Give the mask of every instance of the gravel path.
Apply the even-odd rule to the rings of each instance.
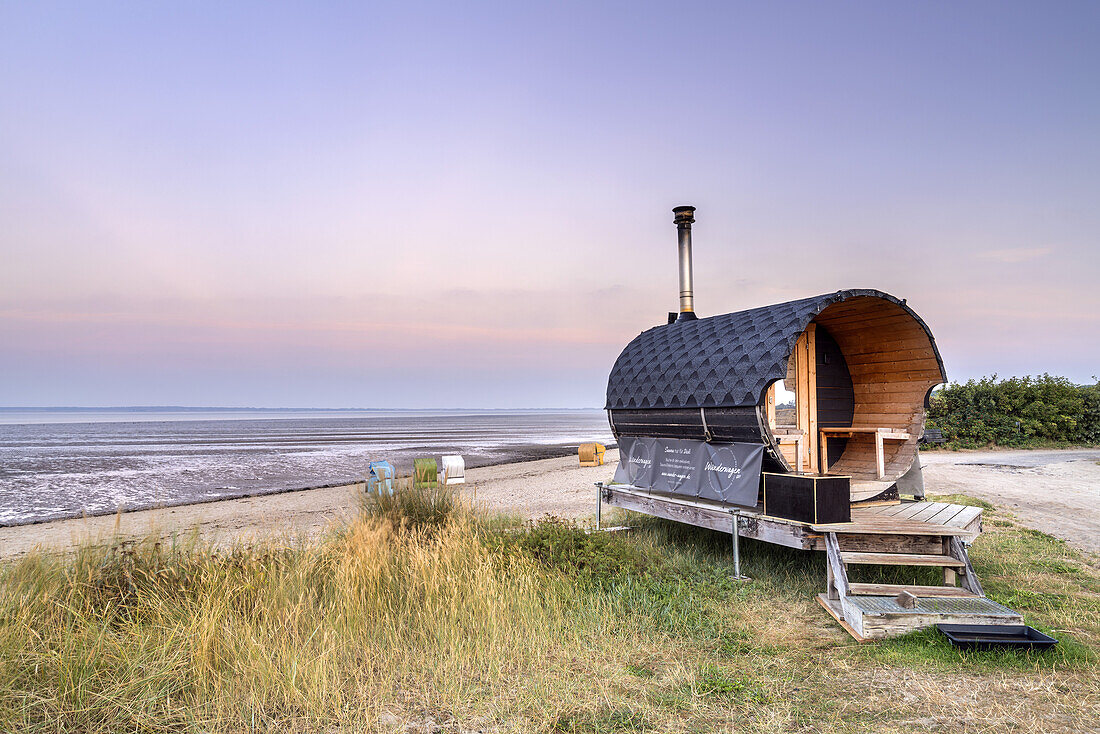
[[[1072,450],[937,451],[921,453],[926,490],[934,494],[962,493],[988,501],[999,507],[1012,511],[1023,524],[1063,539],[1086,552],[1100,553],[1100,449]]]

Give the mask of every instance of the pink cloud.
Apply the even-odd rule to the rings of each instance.
[[[1013,264],[1025,262],[1046,256],[1052,252],[1052,248],[1047,247],[1029,248],[1013,248],[984,251],[976,254],[979,258],[1007,264]]]

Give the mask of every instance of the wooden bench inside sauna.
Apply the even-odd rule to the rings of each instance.
[[[675,209],[679,234],[680,313],[670,313],[668,322],[642,332],[621,352],[608,377],[606,410],[621,450],[615,481],[599,485],[599,502],[784,546],[826,551],[828,572],[821,604],[858,639],[885,636],[936,623],[1019,623],[1020,615],[985,598],[965,548],[981,531],[981,509],[953,504],[902,500],[901,495],[924,495],[917,450],[924,427],[926,403],[931,390],[947,378],[930,328],[903,300],[874,289],[847,290],[701,319],[695,315],[691,271],[691,206]],[[867,564],[942,568],[943,585],[863,584],[849,581],[849,569]],[[738,476],[736,494],[723,495],[721,472]],[[742,462],[707,459],[721,454]]]

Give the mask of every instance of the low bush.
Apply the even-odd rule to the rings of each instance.
[[[417,486],[411,477],[400,477],[394,480],[394,493],[366,493],[362,495],[361,510],[366,517],[390,520],[395,526],[413,529],[434,529],[442,526],[457,515],[469,513],[470,507],[447,485]]]
[[[549,516],[540,520],[528,523],[519,528],[509,529],[488,536],[486,540],[490,545],[506,552],[518,552],[532,558],[544,567],[590,577],[608,578],[625,574],[645,575],[661,564],[659,558],[645,552],[636,544],[630,542],[620,533],[597,532],[574,521]]]
[[[1016,447],[1020,448],[1074,444],[1079,445],[1100,445],[1100,384],[1077,385],[1065,378],[1044,374],[1036,377],[1026,376],[999,380],[996,375],[963,383],[952,383],[932,395],[928,413],[929,427],[941,429],[950,448],[976,448],[988,446]]]

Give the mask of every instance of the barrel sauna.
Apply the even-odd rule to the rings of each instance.
[[[915,461],[930,391],[948,378],[929,326],[902,300],[877,290],[859,288],[759,308],[703,318],[670,315],[669,323],[646,330],[628,344],[613,366],[607,385],[606,408],[614,435],[695,439],[716,442],[745,442],[765,444],[764,471],[839,474],[878,485],[892,484],[920,465]],[[794,396],[794,405],[786,408],[776,405],[777,387]]]

